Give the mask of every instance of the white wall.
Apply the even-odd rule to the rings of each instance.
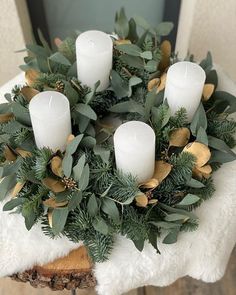
[[[6,82],[20,72],[19,65],[23,63],[23,58],[27,53],[15,53],[15,51],[21,49],[25,48],[25,43],[28,43],[31,39],[31,28],[27,9],[26,5],[25,0],[0,0],[0,36],[1,40],[0,45],[0,86]]]
[[[212,53],[214,62],[220,65],[229,76],[236,82],[236,0],[183,0],[182,3],[178,35],[176,47],[176,51],[179,51],[182,58],[188,50],[195,55],[197,59],[202,59],[206,54],[209,49]]]

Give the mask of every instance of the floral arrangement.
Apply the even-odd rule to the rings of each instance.
[[[187,109],[182,107],[173,113],[169,104],[164,95],[168,68],[179,61],[177,56],[171,52],[170,42],[164,39],[174,26],[167,22],[159,24],[155,29],[141,18],[128,20],[123,9],[116,16],[113,38],[113,62],[110,74],[110,86],[100,90],[98,82],[91,86],[84,85],[78,78],[76,66],[76,43],[77,33],[63,41],[56,39],[56,50],[52,50],[39,32],[42,44],[27,45],[26,50],[30,53],[21,69],[25,71],[26,84],[22,87],[15,86],[11,94],[5,94],[7,102],[0,105],[0,153],[1,167],[0,200],[4,200],[10,193],[11,199],[4,205],[4,210],[20,214],[24,217],[26,226],[29,231],[35,223],[40,222],[45,233],[53,238],[62,235],[74,242],[83,241],[94,261],[100,262],[109,258],[116,234],[121,234],[132,240],[137,248],[142,251],[145,241],[151,243],[158,253],[157,240],[168,244],[175,243],[180,232],[196,230],[198,223],[198,218],[192,211],[204,201],[212,197],[214,192],[214,186],[212,175],[224,163],[235,160],[236,156],[231,149],[235,146],[234,134],[236,129],[236,122],[229,116],[236,111],[236,98],[229,93],[217,90],[217,74],[212,65],[211,53],[198,65],[205,71],[206,79],[199,105],[190,122]],[[120,124],[131,121],[138,121],[149,125],[155,135],[155,154],[154,173],[150,178],[140,182],[135,175],[117,168],[113,137],[115,131]],[[35,129],[29,109],[29,105],[35,97],[46,91],[52,91],[65,95],[69,102],[72,130],[63,149],[53,149],[47,146],[38,147],[34,138]],[[137,32],[137,25],[143,29],[143,33],[140,37]],[[187,56],[186,61],[194,62],[194,56]]]

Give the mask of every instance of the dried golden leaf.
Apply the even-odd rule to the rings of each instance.
[[[193,175],[198,177],[199,178],[203,178],[201,177],[208,178],[209,178],[212,172],[212,167],[210,165],[206,165],[202,167],[199,167],[195,166],[193,170]]]
[[[42,203],[46,206],[52,208],[57,208],[66,206],[68,203],[68,201],[58,202],[57,203],[55,198],[50,198],[46,200]]]
[[[62,159],[58,156],[56,156],[52,158],[51,163],[51,169],[54,174],[60,177],[64,176],[63,175],[62,168]]]
[[[205,165],[209,160],[211,156],[211,153],[209,147],[201,143],[197,142],[192,142],[185,146],[185,147],[183,150],[183,152],[188,152],[192,154],[196,157],[196,166],[201,167]]]
[[[33,88],[28,86],[24,86],[21,90],[21,92],[27,101],[30,102],[33,97],[39,93],[39,91]]]
[[[76,137],[72,134],[70,134],[67,139],[67,144],[68,144],[72,141],[74,141],[72,140]]]
[[[49,210],[48,213],[48,222],[51,228],[52,228],[52,214],[53,210]]]
[[[148,91],[152,91],[154,87],[158,87],[160,83],[160,78],[155,78],[151,80],[148,82]]]
[[[9,146],[5,146],[4,153],[3,151],[4,156],[7,161],[15,161],[17,157],[15,153],[14,153],[12,149],[9,148]]]
[[[155,204],[159,201],[156,199],[152,199],[148,201],[148,204]]]
[[[184,128],[179,128],[172,130],[169,136],[169,146],[181,147],[185,146],[188,142],[190,138],[190,130],[188,128],[182,127]]]
[[[21,190],[25,184],[25,182],[22,183],[18,182],[15,186],[13,190],[11,196],[12,194],[12,198],[15,198],[17,195]]]
[[[160,79],[161,81],[158,87],[157,88],[157,93],[163,90],[165,87],[167,74],[166,73],[162,74],[162,75]]]
[[[131,41],[127,39],[121,39],[119,40],[115,40],[114,43],[116,45],[122,45],[127,44],[131,44]]]
[[[64,42],[59,38],[57,36],[54,40],[54,44],[58,47]]]
[[[159,184],[159,181],[157,179],[153,178],[151,179],[150,179],[147,181],[140,184],[139,185],[140,187],[148,189],[152,189],[156,188]]]
[[[203,96],[202,100],[205,101],[209,100],[209,99],[212,95],[214,91],[215,86],[213,85],[215,84],[205,84],[203,90]]]
[[[30,69],[26,71],[25,74],[25,78],[27,85],[32,87],[35,83],[37,79],[40,74],[37,70],[34,69]]]
[[[135,197],[136,203],[137,206],[140,207],[146,207],[148,204],[148,200],[147,196],[143,193],[144,194],[141,194]]]
[[[65,186],[62,182],[58,180],[53,178],[48,177],[44,179],[43,178],[42,182],[45,186],[54,192],[57,193],[65,191],[66,187]]]
[[[164,71],[170,64],[171,48],[171,44],[168,40],[164,40],[161,44],[160,48],[162,53],[162,57],[158,67],[160,71]]]
[[[5,123],[11,120],[14,116],[12,113],[7,113],[5,114],[0,114],[0,123]]]
[[[16,148],[16,150],[17,154],[18,154],[22,157],[24,158],[29,157],[33,156],[32,155],[32,153],[28,151],[23,150],[19,148]]]
[[[155,162],[155,169],[154,173],[153,178],[157,180],[159,185],[167,176],[168,176],[172,169],[172,165],[162,160],[159,160]]]

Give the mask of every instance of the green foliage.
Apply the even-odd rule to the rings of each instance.
[[[149,92],[148,82],[154,78],[160,78],[162,74],[159,65],[163,55],[160,45],[162,37],[168,35],[174,25],[165,21],[154,28],[140,17],[128,19],[123,8],[116,15],[115,30],[121,40],[114,41],[113,64],[110,87],[103,91],[98,91],[99,81],[92,87],[85,86],[77,79],[75,45],[76,35],[65,39],[53,52],[39,31],[40,45],[35,44],[25,46],[31,55],[24,58],[25,64],[20,67],[24,70],[34,69],[39,72],[33,86],[41,92],[49,89],[59,91],[67,96],[70,104],[72,123],[72,133],[76,136],[66,147],[65,151],[52,151],[46,148],[38,149],[34,143],[28,101],[21,92],[21,87],[15,86],[11,94],[6,94],[7,103],[0,105],[0,115],[12,113],[15,117],[6,122],[0,123],[0,173],[3,178],[0,184],[0,200],[4,199],[9,191],[18,183],[23,185],[16,198],[11,200],[4,206],[4,210],[20,213],[24,216],[27,229],[31,228],[37,221],[41,222],[44,233],[53,238],[64,235],[74,242],[83,241],[93,261],[102,262],[109,258],[116,234],[121,234],[132,240],[137,248],[142,251],[145,242],[151,243],[158,253],[157,242],[163,235],[162,242],[167,244],[176,243],[179,232],[196,230],[199,218],[191,211],[214,194],[214,186],[212,178],[195,179],[192,171],[196,160],[192,154],[183,152],[183,147],[169,146],[170,132],[178,128],[187,127],[191,133],[190,142],[197,141],[208,145],[212,155],[209,163],[215,172],[223,163],[236,159],[235,153],[231,149],[235,144],[236,123],[228,115],[236,111],[236,100],[234,96],[224,91],[215,91],[209,100],[200,104],[191,124],[187,121],[187,111],[183,108],[172,114],[168,104],[164,99],[164,90],[157,93],[155,88]],[[138,120],[148,123],[153,129],[156,136],[156,159],[165,161],[171,165],[171,173],[156,187],[149,189],[139,185],[135,177],[123,173],[115,169],[115,158],[112,137],[116,126],[105,122],[107,114],[116,117],[123,121]],[[212,70],[212,58],[210,52],[200,64],[206,73],[206,82],[217,85],[218,81],[216,70]],[[63,207],[52,208],[52,224],[49,224],[48,214],[49,210],[44,201],[53,197],[59,202],[68,201]],[[139,207],[135,197],[144,193],[150,201],[146,207]],[[59,166],[62,159],[62,167],[54,167],[58,173],[52,170],[51,159],[56,155]],[[178,60],[177,55],[172,54],[170,65]],[[194,62],[194,57],[190,54],[186,59]],[[140,36],[138,33],[137,26],[144,30]],[[49,182],[46,188],[45,177]],[[7,157],[6,146],[9,150]]]

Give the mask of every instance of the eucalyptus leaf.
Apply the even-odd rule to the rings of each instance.
[[[132,17],[129,21],[129,33],[127,37],[127,39],[131,41],[132,43],[136,43],[137,42],[139,38],[137,32],[137,28],[135,20]]]
[[[93,225],[94,229],[104,235],[107,235],[109,231],[109,230],[108,226],[103,218],[99,217],[98,217],[93,221]]]
[[[127,113],[129,112],[134,113],[138,113],[143,116],[145,112],[143,107],[142,104],[139,103],[132,100],[127,101],[123,102],[122,102],[115,105],[110,108],[110,111],[116,113]]]
[[[128,36],[129,32],[129,23],[127,18],[125,12],[124,8],[121,8],[120,12],[118,12],[116,13],[115,22],[115,31],[121,39],[125,39]]]
[[[212,150],[211,153],[211,157],[209,163],[215,163],[213,162],[223,163],[227,163],[235,160],[236,158],[234,154],[224,152],[217,150]]]
[[[98,203],[96,198],[94,194],[92,194],[89,199],[88,203],[87,204],[87,209],[90,216],[93,217],[97,215],[99,207],[98,208]]]
[[[208,137],[205,129],[201,126],[200,127],[197,132],[196,141],[202,143],[206,145],[208,145]]]
[[[177,204],[177,206],[188,206],[196,203],[201,199],[198,196],[191,194],[187,194],[182,201]]]
[[[27,108],[18,103],[13,103],[11,109],[12,107],[12,111],[15,116],[17,120],[18,121],[24,125],[29,126],[31,126],[31,121],[29,111]]]
[[[155,222],[154,221],[150,222],[150,223],[157,227],[159,227],[165,229],[179,228],[180,226],[180,224],[173,223],[171,222],[159,221]]]
[[[230,114],[236,112],[236,97],[229,93],[224,91],[215,91],[215,92],[212,97],[215,101],[217,106],[218,104],[219,106],[220,112],[222,112],[224,111]],[[222,103],[224,103],[225,107],[226,108],[222,109],[223,105]]]
[[[171,213],[173,214],[169,214],[165,216],[165,220],[168,221],[172,222],[173,221],[185,220],[187,218],[186,215],[184,215],[177,213]]]
[[[57,235],[61,233],[64,229],[67,220],[68,214],[69,212],[67,207],[63,208],[56,208],[53,210],[52,217],[52,229],[54,234]]]
[[[37,31],[39,38],[40,42],[42,43],[43,47],[47,52],[48,56],[49,55],[53,52],[52,51],[48,43],[44,37],[41,30],[38,28]]]
[[[107,198],[103,198],[102,201],[102,206],[101,208],[103,212],[107,214],[110,218],[114,220],[114,222],[119,223],[120,221],[119,211],[116,204],[113,200]]]
[[[134,44],[120,44],[122,45],[118,45],[117,44],[116,49],[124,53],[132,56],[137,56],[135,57],[141,56],[142,52],[141,48]]]
[[[155,72],[157,70],[158,62],[154,60],[150,60],[146,63],[145,67],[145,71],[146,70],[151,73]]]
[[[215,137],[211,136],[208,136],[208,142],[209,146],[215,149],[229,154],[236,158],[236,155],[224,141]]]
[[[5,204],[3,208],[3,211],[10,211],[14,209],[14,208],[19,206],[23,204],[25,204],[23,203],[27,200],[24,198],[16,198],[12,199]]]
[[[79,96],[77,92],[72,86],[69,82],[66,82],[65,84],[64,93],[68,99],[70,103],[70,106],[74,106],[78,102]]]
[[[27,50],[34,54],[34,55],[44,57],[48,57],[49,55],[47,50],[43,47],[36,44],[29,44],[27,45],[26,46]]]
[[[212,57],[212,56],[210,52],[208,52],[206,58],[201,61],[200,65],[204,70],[206,73],[207,75],[211,70],[213,66]]]
[[[11,108],[11,104],[7,103],[1,103],[0,106],[0,114],[2,114],[9,113]]]
[[[16,175],[15,174],[7,176],[1,180],[0,185],[0,201],[3,201],[7,195],[9,191],[10,190],[15,186],[16,182]]]
[[[199,129],[201,126],[205,131],[207,127],[207,120],[205,111],[203,106],[201,102],[194,116],[190,126],[191,131],[194,136],[196,136]]]
[[[128,84],[129,88],[128,95],[129,98],[132,94],[132,87],[137,85],[141,83],[142,83],[142,79],[136,76],[132,76],[129,80],[129,86]]]
[[[76,181],[80,181],[79,180],[82,174],[86,159],[85,154],[83,154],[79,159],[77,163],[73,168],[73,177]]]
[[[86,164],[81,175],[79,182],[79,187],[81,191],[82,189],[82,191],[86,189],[89,183],[89,166],[90,165]]]
[[[5,95],[4,93],[4,97],[10,104],[12,101],[12,97],[10,93],[6,93]]]
[[[88,105],[86,104],[80,103],[76,105],[76,111],[88,118],[92,120],[97,120],[97,116],[93,109]]]
[[[145,65],[144,60],[140,57],[128,55],[122,55],[120,58],[123,63],[128,65],[128,66],[143,70]]]
[[[161,22],[155,29],[156,32],[158,36],[165,36],[169,35],[172,30],[174,26],[172,22]]]
[[[50,60],[56,63],[66,66],[70,67],[71,66],[71,62],[63,55],[59,52],[57,52],[55,53],[49,57],[49,61]]]
[[[66,177],[70,177],[72,168],[73,160],[72,156],[70,155],[72,154],[66,153],[63,159],[62,163],[62,167],[64,174]]]
[[[156,89],[154,88],[153,90],[147,93],[145,103],[145,120],[147,121],[149,119],[152,107],[155,105],[157,97]]]
[[[81,147],[89,148],[89,149],[93,148],[96,144],[96,139],[94,137],[90,136],[86,136],[82,139],[81,143]]]
[[[195,179],[191,178],[186,184],[188,186],[194,188],[202,188],[206,186],[201,182]]]
[[[145,241],[143,240],[145,239],[132,239],[133,242],[136,248],[141,252],[143,250]]]
[[[124,81],[116,71],[112,70],[111,73],[111,86],[118,98],[122,98],[128,96],[129,94],[129,88],[128,84]]]
[[[80,204],[82,200],[82,192],[78,191],[74,191],[72,194],[71,199],[69,201],[68,206],[68,210],[70,211],[76,209]]]
[[[93,150],[95,155],[99,155],[104,162],[107,163],[109,162],[110,154],[110,150],[98,145],[95,145]]]
[[[163,243],[166,244],[172,244],[177,242],[177,241],[179,230],[172,230],[171,232],[167,234],[168,235],[164,238]]]
[[[100,81],[97,81],[94,85],[94,86],[89,93],[86,94],[85,98],[86,104],[89,104],[95,97],[95,96],[97,89],[100,85]]]
[[[67,146],[66,151],[67,154],[71,155],[75,153],[80,143],[84,136],[84,134],[79,134],[81,135],[77,135]]]
[[[84,116],[78,112],[74,110],[72,113],[72,116],[74,120],[75,120],[78,125],[80,133],[84,133],[88,126],[90,122],[90,119]]]
[[[152,58],[152,52],[150,51],[145,51],[141,53],[140,52],[140,57],[145,58],[143,59],[151,60]]]
[[[181,215],[187,216],[188,217],[192,219],[198,219],[196,215],[192,212],[187,211],[182,209],[174,208],[167,205],[159,202],[159,206],[164,209],[168,211],[168,212],[177,213]]]

